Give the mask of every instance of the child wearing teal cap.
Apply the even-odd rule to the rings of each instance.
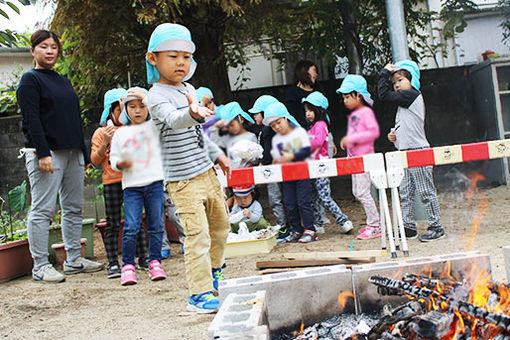
[[[129,93],[124,88],[116,88],[107,91],[104,96],[104,109],[100,121],[101,126],[94,132],[91,142],[91,162],[96,166],[101,165],[103,169],[102,178],[106,220],[104,243],[108,263],[107,270],[107,278],[117,278],[121,276],[121,271],[118,260],[118,236],[121,225],[123,197],[122,184],[122,172],[113,170],[110,163],[110,155],[111,141],[115,131],[123,125],[120,120],[122,110],[121,99]],[[137,240],[137,256],[139,259],[139,265],[144,268],[148,267],[147,260],[148,257],[146,237],[144,232],[139,232]]]
[[[398,106],[395,121],[395,125],[388,134],[388,139],[395,145],[398,150],[416,150],[430,147],[425,132],[425,106],[423,97],[420,91],[420,72],[417,64],[409,59],[394,64],[388,64],[381,70],[378,83],[378,93],[381,100]],[[399,193],[401,202],[405,233],[408,238],[416,238],[418,234],[414,214],[414,201],[417,193],[424,204],[427,215],[428,231],[419,237],[420,241],[425,242],[437,240],[445,237],[445,232],[440,219],[440,210],[436,191],[433,180],[433,166],[405,168],[405,175],[399,188]]]
[[[210,128],[220,119],[217,114],[217,107],[215,103],[213,92],[209,88],[205,87],[199,87],[196,91],[197,99],[200,105],[207,108],[215,113],[214,115],[208,116],[205,119],[205,121],[202,126],[205,133],[210,137]]]
[[[257,137],[251,132],[247,131],[247,122],[254,124],[254,121],[247,113],[243,111],[239,103],[234,101],[224,105],[221,110],[222,119],[218,121],[210,128],[211,140],[226,151],[226,153],[229,158],[233,168],[237,168],[241,167],[238,160],[233,159],[230,149],[236,144],[241,141],[248,141],[257,143]]]
[[[216,161],[225,172],[230,172],[230,163],[219,147],[215,145],[203,131],[202,126],[205,118],[213,114],[208,108],[200,106],[193,86],[185,82],[193,75],[196,65],[192,56],[195,50],[190,31],[182,25],[166,23],[158,26],[151,35],[146,56],[148,82],[153,84],[149,91],[148,100],[150,113],[160,133],[165,183],[168,192],[177,209],[186,237],[184,244],[184,255],[189,295],[187,310],[201,313],[213,313],[219,308],[219,301],[213,294],[213,290],[217,290],[219,281],[224,279],[222,268],[227,237],[230,228],[228,215],[222,190],[213,167]]]
[[[277,102],[268,106],[264,112],[264,117],[263,121],[264,125],[269,126],[274,130],[276,134],[272,140],[272,146],[271,153],[273,157],[273,163],[278,164],[303,161],[307,160],[311,154],[310,141],[306,132],[290,114],[283,103]],[[312,184],[310,179],[305,179],[301,180],[287,181],[282,182],[284,202],[288,212],[288,219],[291,226],[292,230],[288,236],[280,242],[293,243],[297,242],[304,243],[315,241],[317,238],[311,201],[312,191]]]
[[[344,104],[350,113],[347,117],[347,133],[342,139],[340,145],[342,149],[347,151],[347,157],[362,156],[368,154],[374,153],[374,142],[379,136],[379,126],[371,106],[373,102],[367,88],[366,80],[361,75],[347,75],[343,81],[340,87],[336,92],[342,95]],[[380,219],[376,204],[371,194],[371,181],[368,173],[352,174],[352,192],[354,196],[362,205],[365,211],[366,217],[366,227],[360,229],[358,239],[366,240],[381,237]]]
[[[328,115],[327,107],[329,106],[327,98],[320,92],[316,91],[302,99],[306,118],[308,121],[308,135],[310,139],[311,151],[312,160],[317,160],[329,157],[329,126],[327,117]],[[331,196],[330,181],[326,176],[322,178],[312,179],[313,191],[312,201],[316,230],[324,230],[324,224],[322,220],[324,211],[321,207],[322,205],[335,219],[335,221],[342,233],[347,233],[353,228],[352,223],[348,218],[341,210]]]

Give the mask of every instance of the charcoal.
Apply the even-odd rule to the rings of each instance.
[[[384,332],[383,334],[382,332],[380,339],[385,340],[405,340],[405,338],[401,337],[395,336],[388,332]]]
[[[437,311],[432,311],[425,314],[416,317],[413,321],[413,329],[420,337],[430,339],[438,339],[447,334],[454,318],[452,313],[445,313]]]

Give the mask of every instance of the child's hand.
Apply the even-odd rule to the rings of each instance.
[[[128,169],[132,167],[133,163],[133,162],[129,160],[122,159],[117,162],[117,168],[121,169],[122,170]]]
[[[214,114],[214,112],[204,107],[199,106],[198,102],[194,101],[191,96],[187,93],[186,92],[186,97],[188,101],[190,114],[193,118],[197,120],[201,118],[205,118],[206,117]]]
[[[392,130],[387,136],[388,140],[394,143],[396,142],[396,135]]]
[[[243,215],[247,218],[251,218],[251,213],[248,209],[244,209],[243,211]]]
[[[283,151],[281,152],[282,156],[276,159],[274,159],[273,163],[279,164],[284,163],[288,163],[293,161],[294,159],[294,155],[295,154]]]
[[[128,92],[128,96],[133,96],[139,98],[141,100],[143,100],[146,96],[146,92],[144,90],[138,89],[134,88],[136,89],[130,89]]]
[[[114,127],[110,126],[106,126],[104,129],[103,134],[103,138],[102,145],[103,143],[106,147],[109,143],[110,144],[112,138],[115,131]]]
[[[392,63],[388,63],[384,68],[391,72],[395,71],[394,70],[394,65]]]
[[[229,177],[231,176],[231,165],[229,160],[226,156],[226,155],[222,153],[216,160],[216,162],[221,168],[224,173]]]
[[[336,145],[333,141],[332,152],[332,156],[335,156],[338,152],[338,150]]]
[[[346,149],[348,145],[349,141],[347,136],[344,136],[341,141],[340,144],[340,146],[342,150],[346,150]]]
[[[213,126],[217,128],[221,128],[224,127],[225,123],[225,120],[218,120]]]

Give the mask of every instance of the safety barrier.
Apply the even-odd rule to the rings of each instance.
[[[396,250],[402,245],[404,256],[408,256],[409,252],[405,235],[399,196],[398,188],[404,176],[404,168],[460,163],[480,160],[510,157],[510,139],[499,140],[437,147],[423,149],[371,154],[358,157],[327,159],[236,169],[232,170],[231,176],[226,178],[220,174],[220,180],[224,186],[233,186],[255,184],[261,184],[327,177],[332,177],[364,173],[368,173],[372,183],[378,190],[382,231],[381,244],[382,249],[386,249],[386,233],[388,238],[392,258],[397,258]],[[392,217],[390,215],[386,189],[390,189],[392,202]],[[393,224],[399,227],[394,229]]]

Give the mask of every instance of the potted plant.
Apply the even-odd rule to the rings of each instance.
[[[6,281],[17,277],[31,273],[33,262],[29,249],[28,241],[26,238],[26,223],[22,220],[18,218],[18,215],[25,210],[26,200],[26,188],[27,184],[25,180],[23,183],[8,192],[7,203],[4,199],[0,198],[0,222],[1,226],[0,233],[0,282]],[[8,209],[7,213],[4,209],[5,205]]]

